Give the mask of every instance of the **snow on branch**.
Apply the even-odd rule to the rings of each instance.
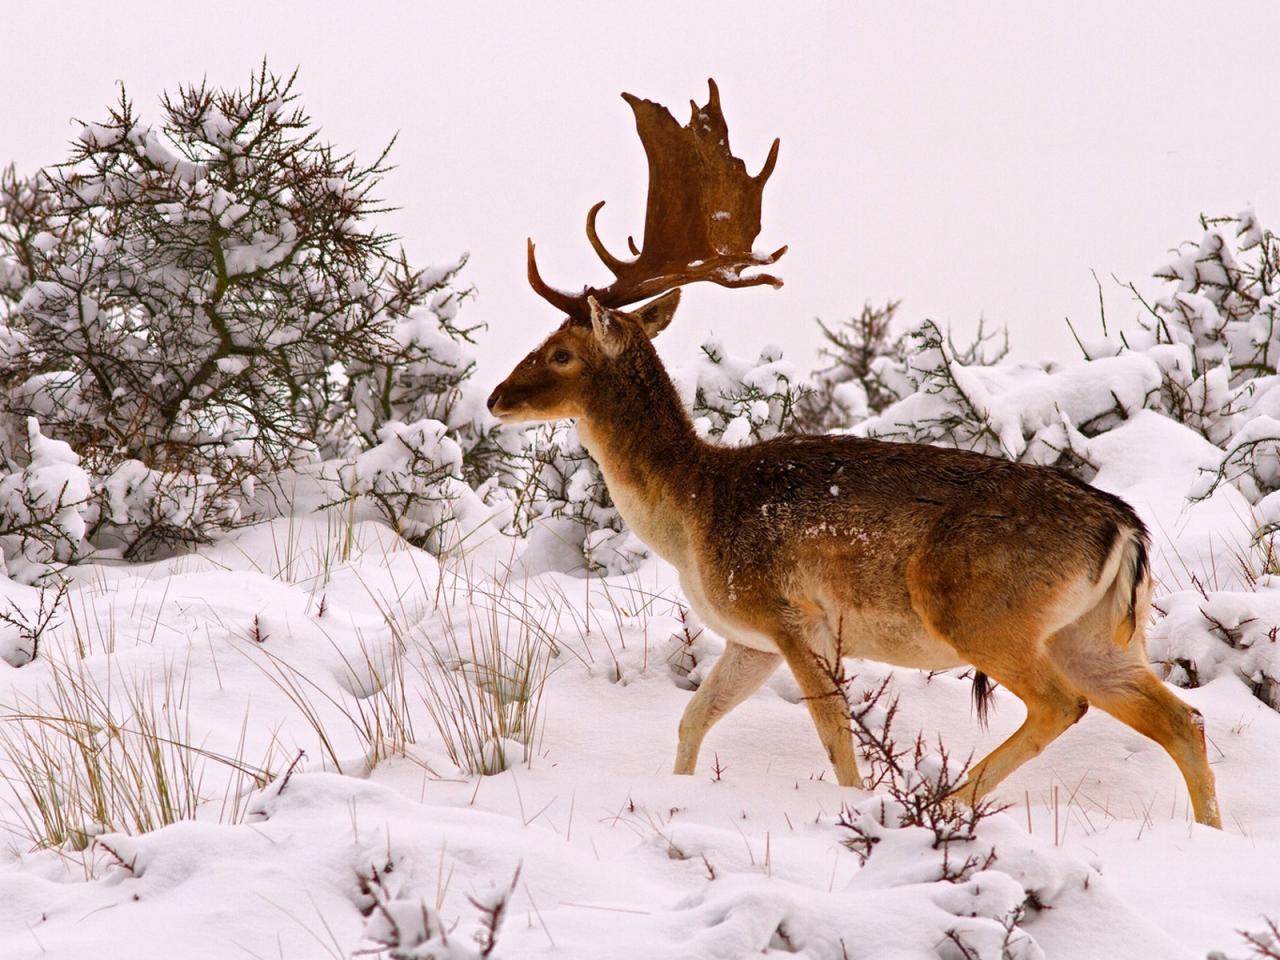
[[[470,290],[456,283],[466,255],[439,267],[413,267],[378,220],[389,208],[379,195],[390,146],[366,162],[327,143],[300,103],[294,75],[276,75],[264,63],[241,88],[188,85],[163,95],[157,116],[146,118],[123,90],[102,119],[83,123],[67,159],[30,179],[0,174],[0,416],[0,439],[16,451],[22,422],[31,417],[76,451],[91,483],[87,536],[93,547],[134,558],[204,541],[260,513],[257,488],[282,470],[355,455],[377,444],[384,424],[429,419],[443,421],[463,448],[464,467],[474,481],[491,470],[498,451],[480,399],[468,390],[476,328],[458,320]]]

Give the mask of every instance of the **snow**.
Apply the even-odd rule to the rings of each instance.
[[[1161,607],[1165,614],[1150,637],[1149,646],[1153,659],[1171,665],[1171,677],[1182,685],[1202,683],[1222,675],[1234,676],[1254,688],[1258,697],[1280,710],[1280,594],[1272,577],[1268,576],[1252,591],[1178,591],[1161,600]]]
[[[1280,523],[1280,395],[1268,235],[1248,210],[1231,227],[1216,219],[1164,269],[1168,288],[1149,310],[1159,323],[1090,341],[1079,363],[997,363],[979,342],[962,351],[930,320],[877,356],[866,379],[827,383],[842,426],[865,435],[945,443],[1069,470],[1130,501],[1152,531],[1151,567],[1158,582],[1148,648],[1154,667],[1203,715],[1226,826],[1221,832],[1193,824],[1184,784],[1164,750],[1095,709],[998,788],[999,811],[955,836],[911,812],[923,796],[947,793],[953,763],[989,752],[1021,724],[1021,704],[997,688],[990,730],[974,722],[969,677],[850,663],[858,728],[917,744],[890,785],[862,791],[836,786],[796,680],[784,669],[710,732],[695,776],[670,775],[680,715],[725,648],[689,609],[676,575],[625,527],[573,426],[503,432],[485,413],[469,328],[457,326],[464,258],[405,277],[413,298],[355,270],[319,271],[291,189],[266,199],[240,187],[253,164],[231,115],[196,116],[204,147],[191,153],[143,125],[85,126],[81,143],[126,158],[62,194],[68,208],[139,197],[127,171],[147,165],[164,225],[221,255],[199,276],[160,258],[146,275],[175,304],[119,343],[159,397],[195,370],[218,372],[181,398],[169,439],[245,457],[256,428],[232,410],[265,375],[257,347],[307,354],[334,295],[345,303],[328,335],[377,318],[375,350],[344,359],[326,347],[304,368],[325,381],[310,402],[345,405],[344,430],[310,434],[280,473],[219,482],[213,458],[164,469],[83,443],[103,416],[74,371],[51,362],[15,389],[25,405],[0,484],[5,564],[0,602],[0,957],[353,956],[447,960],[529,957],[1085,958],[1202,957],[1280,914],[1280,566],[1267,525]],[[713,338],[674,378],[700,436],[734,446],[788,430],[806,381],[774,345],[749,360]],[[93,240],[22,296],[23,330],[0,330],[0,351],[11,360],[117,328],[121,306],[84,279],[143,241],[126,233]],[[126,562],[145,531],[206,546],[150,563]],[[216,334],[202,316],[218,286],[246,290]],[[361,180],[334,174],[319,186],[335,199],[359,200]],[[249,280],[269,272],[277,318],[267,323]],[[146,399],[114,386],[114,411]],[[68,238],[49,232],[34,244],[50,253]],[[222,336],[250,352],[218,357]]]
[[[281,224],[281,232],[279,236],[256,232],[251,242],[227,244],[222,251],[228,276],[236,276],[257,272],[280,264],[292,256],[296,248],[296,235],[287,222]]]
[[[536,540],[523,548],[502,538],[438,559],[407,545],[382,523],[298,516],[252,527],[196,554],[146,565],[90,564],[75,567],[64,613],[42,638],[40,656],[20,669],[0,665],[0,702],[10,714],[45,698],[59,665],[76,664],[103,690],[150,689],[205,755],[236,756],[275,775],[265,787],[213,760],[201,761],[197,817],[131,837],[109,830],[86,849],[32,849],[10,795],[1,797],[0,957],[345,956],[366,948],[391,956],[480,957],[486,910],[506,903],[494,957],[714,958],[749,955],[963,957],[955,938],[978,957],[1189,958],[1237,950],[1237,934],[1280,912],[1279,716],[1248,689],[1246,656],[1275,655],[1268,635],[1280,612],[1266,579],[1249,591],[1236,579],[1206,600],[1186,584],[1232,562],[1240,496],[1228,487],[1195,504],[1172,492],[1212,457],[1204,438],[1148,410],[1092,441],[1101,485],[1130,496],[1153,526],[1164,610],[1151,635],[1154,656],[1207,642],[1205,613],[1241,636],[1236,658],[1180,694],[1204,713],[1227,828],[1220,832],[1191,824],[1182,780],[1162,749],[1095,710],[997,791],[1008,810],[985,821],[965,855],[995,850],[995,862],[955,883],[941,881],[942,857],[919,827],[897,827],[885,797],[835,786],[795,682],[784,670],[710,732],[696,776],[671,776],[676,724],[690,692],[721,651],[723,642],[686,615],[672,569],[649,557],[628,575],[585,578],[553,571]],[[454,765],[423,701],[448,658],[478,679],[487,635],[510,647],[522,630],[552,644],[532,748],[510,741],[505,771],[482,777]],[[990,749],[1021,722],[1018,701],[998,689],[990,731],[972,721],[967,680],[855,663],[862,685],[888,677],[901,702],[895,725],[904,739],[918,731],[959,757]],[[395,425],[360,467],[369,483],[442,434],[439,424]],[[372,763],[379,717],[384,738],[401,701],[413,741]],[[861,866],[836,818],[872,824],[879,840]],[[34,612],[40,591],[11,586],[9,599]],[[936,755],[921,762],[921,783],[939,774]],[[46,461],[74,467],[50,445]],[[1186,545],[1184,570],[1171,559]]]
[[[0,512],[12,519],[12,526],[19,527],[47,516],[48,525],[57,533],[50,543],[11,534],[4,539],[17,541],[12,572],[23,579],[33,580],[42,575],[51,562],[68,560],[86,533],[85,521],[80,511],[90,492],[89,477],[80,466],[80,459],[66,442],[45,437],[36,418],[29,417],[26,424],[29,462],[23,470],[0,477]]]
[[[1110,417],[1129,418],[1149,405],[1150,397],[1159,395],[1162,379],[1161,369],[1151,357],[1135,353],[1067,364],[1051,370],[1034,365],[963,366],[947,355],[941,347],[934,346],[911,355],[905,374],[913,391],[878,415],[857,425],[856,432],[869,436],[894,437],[910,425],[944,422],[958,402],[984,420],[996,441],[989,452],[1037,463],[1054,463],[1062,449],[1083,441],[1078,429]],[[928,340],[935,332],[926,323],[917,334]]]

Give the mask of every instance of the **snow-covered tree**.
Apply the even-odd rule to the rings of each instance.
[[[1280,709],[1280,590],[1269,584],[1255,591],[1225,591],[1181,590],[1157,600],[1159,616],[1151,631],[1147,644],[1152,661],[1162,667],[1168,680],[1180,686],[1195,688],[1223,676],[1233,676],[1247,685],[1254,695],[1274,709]]]
[[[487,505],[465,480],[463,450],[441,421],[426,418],[407,424],[393,420],[379,428],[377,444],[351,458],[336,461],[338,484],[345,495],[344,504],[360,498],[373,505],[377,513],[409,542],[438,554],[453,549],[504,511],[505,504]]]
[[[794,366],[783,360],[781,347],[765,346],[755,361],[730,354],[720,340],[712,337],[703,343],[693,362],[678,372],[676,379],[692,415],[695,429],[700,435],[732,447],[762,441],[783,433],[794,432],[797,409],[804,391]]]
[[[816,320],[825,341],[819,352],[821,365],[804,385],[796,405],[794,430],[804,433],[822,433],[837,429],[848,429],[867,418],[879,414],[916,388],[904,374],[912,344],[907,334],[897,331],[900,301],[891,300],[879,307],[866,302],[858,313],[831,327],[820,319]],[[963,365],[996,365],[1008,354],[1008,337],[1005,329],[989,330],[981,319],[973,340],[964,347],[956,346],[949,331],[942,337],[949,356]]]
[[[547,537],[563,543],[570,555],[580,555],[587,569],[610,574],[630,572],[648,552],[630,532],[610,498],[601,470],[582,445],[574,425],[561,422],[542,425],[528,431],[514,460],[518,467],[509,476],[514,509],[513,533]]]
[[[466,254],[456,262],[414,271],[401,257],[385,280],[396,291],[395,302],[412,305],[405,311],[394,315],[388,331],[389,340],[376,357],[354,357],[346,362],[347,388],[345,400],[362,446],[377,444],[383,424],[434,420],[445,424],[461,448],[463,473],[474,486],[501,472],[512,449],[511,430],[504,430],[484,407],[485,393],[471,379],[476,364],[475,337],[481,326],[459,323],[459,310],[474,291],[456,285],[457,277],[467,261]]]
[[[1087,451],[1087,438],[1108,430],[1159,399],[1161,369],[1150,358],[1135,355],[1064,364],[986,363],[980,353],[959,351],[934,321],[925,321],[908,334],[902,361],[883,356],[872,363],[874,375],[901,399],[854,427],[854,433],[880,438],[952,446],[1025,462],[1075,468],[1088,477],[1093,471]]]
[[[25,466],[0,476],[0,546],[3,550],[0,570],[26,582],[35,582],[58,565],[73,561],[80,554],[86,533],[86,521],[91,491],[89,477],[81,467],[79,458],[66,443],[43,436],[36,420],[32,418],[26,423]]]
[[[824,433],[836,428],[846,428],[874,413],[878,412],[898,397],[890,393],[873,372],[873,361],[884,356],[897,361],[903,360],[904,338],[894,333],[893,327],[900,301],[890,301],[879,307],[865,302],[860,312],[833,327],[817,319],[825,341],[819,352],[821,367],[815,371],[797,405],[796,419],[799,430],[805,433]]]
[[[21,178],[12,164],[0,170],[0,321],[10,321],[33,278],[33,269],[42,247],[54,242],[53,201],[48,192],[41,190],[38,178]]]
[[[366,165],[328,145],[298,103],[293,77],[276,77],[264,65],[241,90],[190,85],[162,98],[159,122],[144,121],[123,91],[105,121],[83,124],[70,159],[31,182],[4,178],[3,277],[26,288],[0,337],[0,381],[13,385],[3,399],[12,437],[29,416],[76,449],[100,496],[88,530],[93,542],[135,556],[167,544],[202,541],[243,517],[257,480],[286,465],[353,454],[377,441],[383,424],[433,419],[469,435],[471,449],[490,442],[462,390],[474,364],[469,342],[474,329],[459,325],[456,311],[468,292],[453,285],[466,257],[440,268],[414,269],[375,220],[387,209],[377,195],[387,152]]]
[[[1280,488],[1280,268],[1280,243],[1249,209],[1234,217],[1201,218],[1202,237],[1184,247],[1154,275],[1166,283],[1159,295],[1146,299],[1130,284],[1141,311],[1134,322],[1104,330],[1099,338],[1078,338],[1085,360],[1071,365],[1044,364],[1039,375],[1030,366],[973,364],[941,345],[938,331],[920,333],[910,361],[880,367],[887,376],[904,375],[914,389],[867,430],[877,436],[890,432],[885,420],[926,424],[918,438],[932,440],[953,432],[958,444],[1042,462],[1042,454],[1022,452],[1041,440],[1058,449],[1066,441],[1072,455],[1083,453],[1071,430],[1087,438],[1111,428],[1140,408],[1149,408],[1191,427],[1225,452],[1219,467],[1190,492],[1201,497],[1223,482],[1232,483],[1257,507],[1265,525],[1280,521],[1280,501],[1267,498]],[[1050,425],[1051,435],[1038,433],[1048,421],[1046,401],[1061,415],[1066,435]],[[932,368],[924,378],[910,373]],[[920,393],[932,394],[934,401],[921,400]],[[1020,428],[1026,444],[1015,438]]]
[[[1218,472],[1206,477],[1196,493],[1203,496],[1223,481],[1235,485],[1257,508],[1265,531],[1280,527],[1280,464],[1280,306],[1280,244],[1272,231],[1262,226],[1252,209],[1233,217],[1201,218],[1202,236],[1198,242],[1187,246],[1156,274],[1168,282],[1164,293],[1146,306],[1147,314],[1137,326],[1108,339],[1105,345],[1113,349],[1118,338],[1123,349],[1143,351],[1159,361],[1165,373],[1165,405],[1170,415],[1193,427],[1226,452]]]

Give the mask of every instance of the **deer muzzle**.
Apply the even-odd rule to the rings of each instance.
[[[499,410],[501,403],[501,393],[502,387],[500,385],[492,391],[487,400],[486,404],[488,411],[496,416],[500,416]]]

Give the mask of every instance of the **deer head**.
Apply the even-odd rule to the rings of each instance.
[[[528,243],[528,281],[537,294],[568,316],[559,329],[527,356],[489,397],[488,408],[506,422],[582,417],[602,394],[600,379],[609,373],[616,374],[638,355],[657,358],[648,342],[669,324],[679,302],[679,286],[705,280],[730,288],[762,285],[781,286],[781,280],[769,274],[744,272],[776,262],[786,251],[786,245],[769,254],[755,253],[752,245],[760,230],[762,191],[775,165],[779,144],[776,139],[759,174],[749,175],[743,161],[733,156],[715,82],[709,81],[709,100],[704,107],[691,102],[692,118],[682,127],[662,105],[623,93],[633,110],[650,171],[642,248],[628,238],[632,259],[615,257],[598,237],[596,222],[603,200],[587,213],[586,232],[594,252],[616,277],[612,283],[571,293],[548,286],[538,271],[532,239]],[[643,301],[649,301],[631,312],[621,309]]]

